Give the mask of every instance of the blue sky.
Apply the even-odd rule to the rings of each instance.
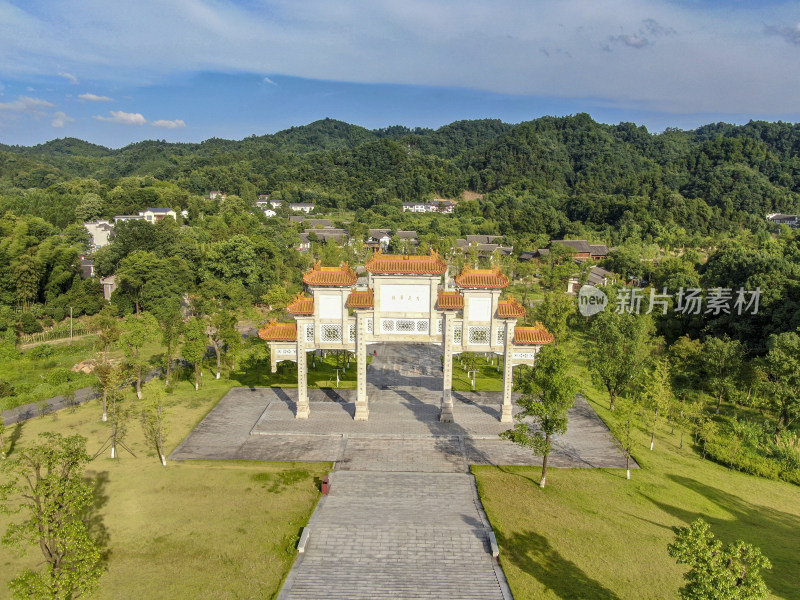
[[[328,116],[371,128],[400,124],[435,128],[458,119],[497,118],[514,123],[542,116],[587,112],[601,122],[633,121],[657,132],[668,126],[690,128],[713,121],[745,122],[751,119],[799,121],[800,113],[800,1],[645,0],[301,0],[139,0],[130,3],[101,0],[0,0],[0,143],[28,145],[67,135],[116,148],[143,139],[198,141],[216,136],[235,139],[268,133]]]

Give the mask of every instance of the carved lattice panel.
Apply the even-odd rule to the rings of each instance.
[[[321,342],[342,342],[342,324],[323,324],[321,327]]]
[[[505,341],[505,327],[500,326],[496,328],[496,344],[499,345],[504,345]]]
[[[398,319],[396,322],[396,333],[413,333],[415,330],[415,321],[408,319]]]
[[[366,321],[366,329],[368,333],[373,333],[374,330],[373,325],[373,319],[369,317]]]
[[[350,342],[355,342],[356,338],[356,324],[354,323],[349,323],[348,330],[348,338]]]
[[[468,329],[468,343],[471,345],[490,345],[490,328],[487,326],[470,326]]]
[[[315,338],[314,333],[314,325],[312,324],[306,324],[305,327],[305,338],[306,342],[314,342]]]
[[[442,334],[443,332],[443,319],[437,319],[436,324],[437,322],[437,334]]]
[[[463,343],[462,342],[462,325],[458,325],[453,327],[453,339],[454,343],[459,344]]]
[[[381,333],[393,333],[395,330],[395,319],[381,319]]]

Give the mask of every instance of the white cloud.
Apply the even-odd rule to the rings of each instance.
[[[80,82],[77,78],[77,77],[70,73],[64,72],[59,72],[58,75],[59,76],[66,79],[70,84],[76,85]]]
[[[70,117],[63,112],[60,111],[53,114],[54,118],[50,125],[56,128],[63,128],[67,124],[76,120]]]
[[[274,86],[278,86],[279,85],[270,78],[265,76],[263,79],[264,82]]]
[[[171,129],[183,128],[187,126],[183,120],[178,119],[176,120],[158,120],[151,122],[152,126]]]
[[[4,103],[0,103],[0,110],[5,110],[19,112],[29,112],[34,113],[39,112],[44,108],[52,107],[55,105],[48,101],[42,99],[30,97],[20,96],[18,99],[12,102]]]
[[[94,119],[107,122],[110,122],[128,125],[143,125],[147,123],[147,121],[143,115],[139,113],[129,113],[121,111],[110,111],[111,117],[103,116],[95,116]]]
[[[78,98],[88,101],[97,102],[106,102],[113,101],[113,98],[106,96],[102,96],[96,95],[92,93],[79,94]]]
[[[595,98],[616,106],[635,106],[653,111],[798,113],[796,98],[800,96],[800,61],[792,49],[800,45],[800,29],[787,25],[797,21],[798,1],[758,3],[708,3],[665,0],[562,0],[555,2],[460,0],[340,0],[334,4],[326,0],[267,0],[239,3],[204,0],[110,2],[103,0],[49,3],[46,17],[27,3],[0,0],[0,56],[9,57],[0,64],[0,77],[50,73],[54,63],[93,80],[143,84],[163,81],[176,74],[197,71],[268,73],[338,81],[463,87],[500,93],[565,98]],[[609,46],[620,51],[604,52]]]

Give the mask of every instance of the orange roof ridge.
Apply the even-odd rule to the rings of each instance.
[[[460,287],[465,288],[504,288],[508,286],[510,282],[509,278],[502,272],[499,266],[488,269],[480,269],[465,267],[459,275],[455,279],[456,284]]]
[[[358,276],[349,264],[345,262],[340,263],[339,267],[323,267],[320,261],[316,261],[311,269],[305,273],[303,279],[306,284],[313,286],[336,286],[349,287],[355,284],[358,280]]]
[[[497,313],[499,318],[520,318],[525,316],[526,310],[524,306],[512,296],[510,296],[506,299],[498,301]]]
[[[273,319],[265,325],[258,333],[259,338],[266,341],[296,341],[297,337],[297,328],[296,323],[280,323]]]
[[[437,307],[441,310],[456,310],[464,308],[464,295],[457,291],[451,291],[439,290],[437,298]]]
[[[515,327],[514,340],[514,344],[519,345],[544,345],[554,342],[554,337],[544,326],[541,322],[537,322],[533,327]]]
[[[290,314],[311,315],[314,311],[314,302],[312,297],[305,295],[305,293],[301,291],[295,297],[287,306],[287,310]]]
[[[392,274],[420,274],[441,275],[447,271],[448,265],[437,253],[433,252],[428,255],[388,255],[378,251],[366,262],[365,269],[371,273]]]
[[[347,308],[374,308],[374,292],[371,288],[367,290],[353,290],[349,295],[347,301]]]

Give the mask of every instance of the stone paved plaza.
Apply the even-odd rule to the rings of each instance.
[[[454,393],[454,423],[439,423],[441,372],[436,347],[380,347],[369,369],[369,420],[354,422],[355,394],[354,390],[309,390],[310,412],[308,420],[295,419],[297,390],[277,388],[238,388],[231,390],[171,455],[171,459],[235,459],[285,461],[333,461],[330,494],[322,499],[305,530],[303,548],[279,596],[281,600],[336,598],[357,600],[486,599],[508,600],[512,597],[496,557],[492,555],[492,532],[480,503],[470,464],[540,465],[542,460],[531,452],[497,436],[510,426],[499,422],[501,393]],[[597,467],[624,468],[625,462],[607,428],[581,396],[569,413],[569,432],[555,441],[549,464],[555,467]]]

